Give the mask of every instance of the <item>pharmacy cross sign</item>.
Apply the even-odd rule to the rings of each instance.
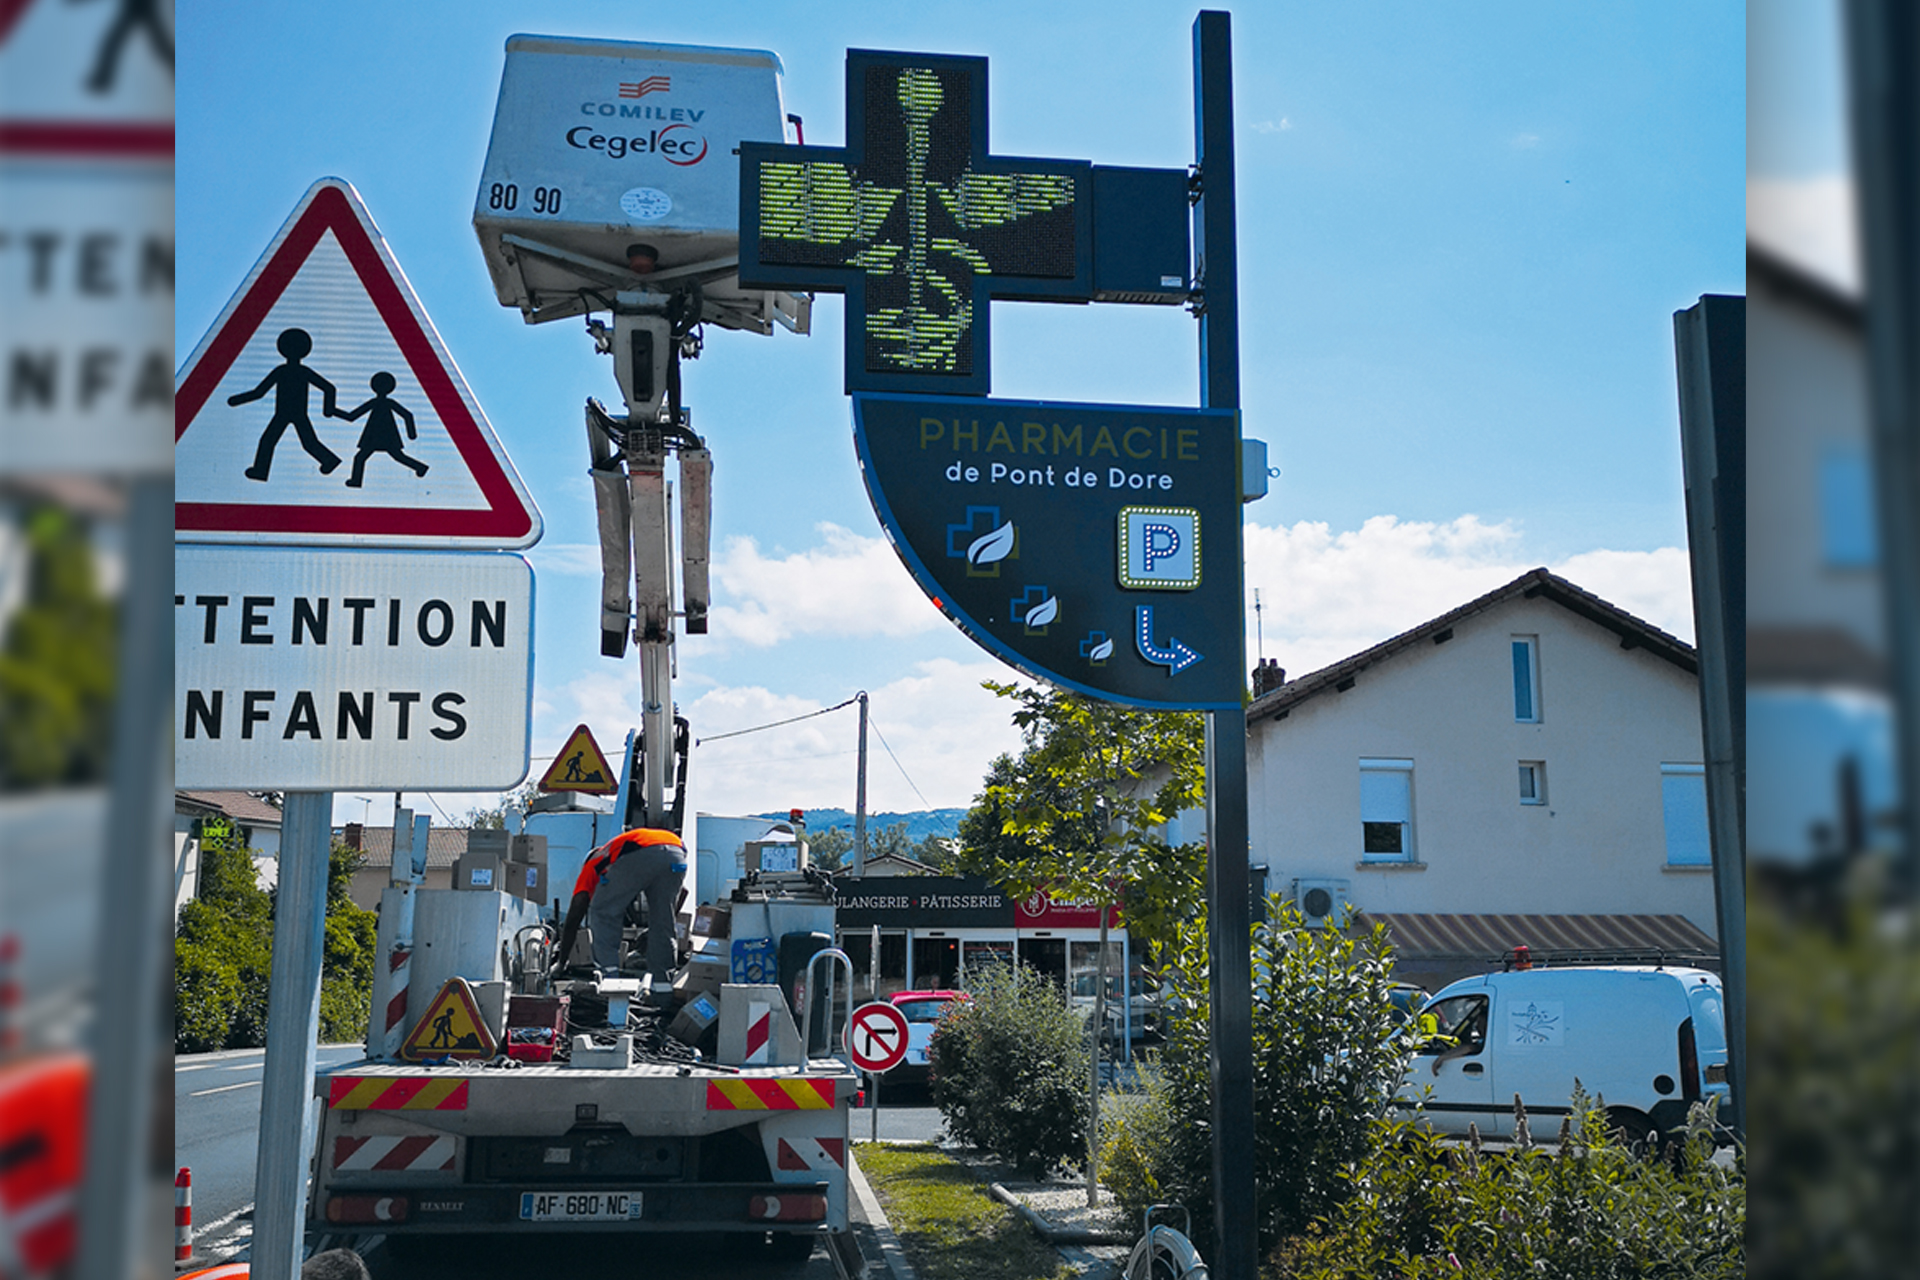
[[[987,154],[987,62],[985,58],[850,50],[847,57],[848,146],[839,148],[742,143],[739,282],[747,288],[799,288],[846,293],[845,389],[984,396],[990,392],[990,299],[1086,302],[1092,295],[1092,165],[1087,161],[1004,158]]]

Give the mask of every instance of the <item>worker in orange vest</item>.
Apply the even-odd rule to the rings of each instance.
[[[583,919],[589,926],[594,964],[604,974],[618,973],[624,922],[628,909],[644,893],[647,900],[647,956],[650,987],[656,999],[670,993],[675,946],[674,915],[687,868],[686,852],[679,836],[670,830],[643,827],[621,833],[590,855],[580,871],[562,931],[559,960],[564,965]]]

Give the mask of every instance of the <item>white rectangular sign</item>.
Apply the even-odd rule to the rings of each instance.
[[[307,790],[503,790],[519,784],[528,770],[534,577],[528,562],[514,554],[179,545],[175,557],[175,785],[180,787]]]

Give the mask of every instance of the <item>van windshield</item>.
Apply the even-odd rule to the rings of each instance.
[[[1703,982],[1689,981],[1687,988],[1695,1026],[1696,1049],[1704,1056],[1724,1055],[1727,1050],[1722,990],[1718,982]]]

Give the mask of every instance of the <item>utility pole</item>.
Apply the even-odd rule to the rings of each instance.
[[[868,694],[863,690],[857,694],[859,714],[856,796],[856,807],[854,821],[854,877],[864,876],[866,854],[866,801],[868,722]]]

